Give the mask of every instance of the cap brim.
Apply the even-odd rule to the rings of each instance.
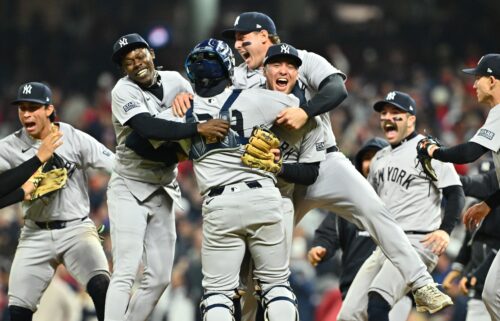
[[[25,99],[18,99],[11,102],[12,105],[18,105],[23,102],[30,102],[39,104],[44,105],[50,105],[51,103],[52,102],[48,102],[40,100],[27,98]]]
[[[273,55],[273,56],[269,58],[264,60],[263,64],[265,65],[274,61],[277,59],[284,57],[291,59],[294,61],[296,66],[299,67],[302,65],[302,60],[298,57],[294,55],[286,54],[279,54],[277,55]]]
[[[475,68],[468,68],[466,69],[462,69],[462,72],[473,75],[477,75],[479,74],[477,69]]]
[[[232,29],[227,29],[223,31],[222,32],[221,34],[224,39],[231,40],[235,41],[235,35],[236,31],[233,27]]]
[[[121,48],[117,51],[113,53],[112,57],[112,61],[117,64],[121,66],[121,61],[124,55],[129,52],[138,48],[145,48],[149,49],[150,47],[143,43],[137,42],[139,43],[133,43],[129,45],[127,45]]]
[[[384,105],[388,104],[393,106],[404,111],[404,112],[408,112],[407,110],[400,105],[393,102],[392,101],[382,100],[383,101],[379,101],[374,104],[373,109],[378,112],[382,112],[381,111]]]

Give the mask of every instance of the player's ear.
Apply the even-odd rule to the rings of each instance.
[[[260,40],[262,44],[266,43],[269,39],[269,35],[268,31],[263,29],[262,31],[261,29],[258,35],[259,35],[259,42]]]
[[[155,59],[155,53],[153,49],[151,49],[153,48],[149,49],[149,51],[151,55],[152,59]]]

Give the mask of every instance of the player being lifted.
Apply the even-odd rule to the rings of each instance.
[[[320,115],[325,137],[326,159],[321,162],[319,174],[315,183],[307,187],[295,186],[295,221],[298,222],[311,208],[322,208],[336,213],[369,232],[371,236],[401,273],[405,283],[411,286],[418,306],[429,311],[436,311],[449,304],[451,299],[437,288],[425,265],[416,253],[403,231],[397,224],[384,204],[361,174],[354,168],[349,160],[338,150],[330,124],[329,111],[339,105],[347,95],[343,82],[345,75],[319,55],[303,50],[298,50],[302,63],[299,72],[299,80],[305,92],[306,102],[297,107],[284,109],[277,117],[277,122],[290,128],[299,128],[311,117]],[[240,14],[235,21],[234,27],[224,32],[224,36],[234,37],[236,48],[246,62],[235,69],[235,84],[247,88],[258,86],[265,82],[262,70],[266,50],[275,43],[280,42],[274,22],[266,15],[258,12],[248,12]]]

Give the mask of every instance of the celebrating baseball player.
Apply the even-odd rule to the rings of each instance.
[[[292,128],[299,128],[311,117],[320,115],[325,137],[326,159],[321,162],[319,174],[315,183],[307,187],[295,186],[295,223],[299,221],[311,208],[323,208],[336,213],[368,231],[375,241],[403,275],[405,283],[410,285],[416,298],[417,306],[434,312],[445,306],[451,300],[448,296],[438,290],[427,270],[426,266],[418,256],[403,231],[397,224],[389,211],[370,185],[337,148],[331,126],[328,112],[341,103],[347,94],[343,82],[345,75],[317,54],[298,50],[302,63],[299,72],[299,80],[305,92],[306,102],[299,107],[285,109],[277,116],[277,123]],[[232,29],[226,30],[222,34],[236,40],[235,47],[246,62],[235,68],[234,85],[247,88],[259,86],[265,82],[262,69],[265,53],[270,46],[279,41],[274,23],[267,15],[256,12],[247,12],[238,16]],[[176,112],[182,113],[186,106],[186,98],[178,97],[174,104]]]
[[[23,128],[8,136],[0,141],[0,172],[13,168],[30,159],[37,153],[46,153],[40,159],[44,161],[49,153],[40,149],[42,144],[47,144],[47,136],[53,149],[57,144],[58,134],[50,134],[59,131],[64,135],[64,143],[40,168],[33,176],[33,183],[36,188],[30,195],[30,200],[23,203],[23,211],[25,220],[12,266],[9,283],[9,309],[12,321],[24,321],[31,320],[40,298],[51,280],[58,265],[62,263],[81,285],[85,287],[93,300],[99,321],[104,320],[104,309],[106,293],[109,282],[108,263],[98,237],[95,225],[89,218],[88,176],[87,169],[94,168],[111,172],[114,154],[90,136],[65,123],[55,121],[55,110],[50,89],[44,84],[37,82],[30,82],[19,86],[17,98],[13,103],[18,107],[19,118]]]
[[[449,148],[442,147],[439,143],[434,140],[426,138],[419,143],[419,153],[442,161],[462,164],[472,162],[491,150],[498,180],[500,181],[500,135],[497,135],[500,123],[500,54],[487,54],[481,58],[475,68],[466,69],[462,71],[476,77],[474,84],[476,90],[478,102],[488,105],[491,109],[484,124],[469,141]],[[483,291],[483,300],[493,321],[500,321],[500,280],[497,276],[500,269],[500,255],[497,254],[488,274]],[[484,217],[489,214],[492,209],[500,206],[500,188],[485,200],[469,208],[464,215],[463,219],[465,224],[470,228],[477,228]]]
[[[280,173],[281,165],[275,166],[274,155],[264,157],[272,160],[271,164],[262,161],[263,157],[254,156],[261,154],[269,155],[270,149],[280,146],[279,139],[261,128],[251,130],[257,125],[269,128],[273,125],[277,114],[284,108],[299,102],[297,97],[264,89],[236,90],[230,87],[234,63],[232,52],[227,43],[210,38],[195,47],[186,59],[186,67],[189,77],[194,83],[196,95],[186,115],[186,122],[217,117],[231,120],[232,126],[228,136],[222,140],[204,140],[193,138],[189,144],[182,142],[194,161],[194,169],[201,192],[204,196],[203,213],[204,222],[203,227],[204,237],[202,250],[203,282],[205,294],[201,305],[205,320],[232,320],[235,310],[234,300],[238,300],[239,272],[246,247],[250,251],[255,265],[254,276],[259,286],[259,293],[265,316],[269,320],[298,320],[295,297],[288,283],[288,246],[285,240],[281,195],[275,185],[276,180],[274,173]],[[310,125],[317,126],[315,122],[310,122],[298,131],[291,131],[281,128],[272,128],[289,147],[281,149],[289,151],[290,159],[304,146],[316,149],[315,144],[303,144],[303,134]],[[288,54],[284,57],[293,61],[288,68],[295,69],[300,62],[297,55]],[[170,109],[157,117],[181,121]],[[269,64],[280,65],[274,60],[283,55],[280,50],[269,56]],[[289,79],[285,71],[278,83],[287,88]],[[311,159],[312,163],[321,159],[321,148],[318,155]],[[243,148],[241,143],[246,141],[249,136],[249,143]],[[260,153],[253,149],[262,149]]]
[[[464,194],[459,177],[452,165],[435,161],[433,165],[435,169],[437,180],[433,180],[425,174],[420,164],[415,165],[417,157],[416,148],[417,142],[424,137],[415,131],[416,113],[415,100],[405,93],[392,90],[385,98],[374,105],[374,109],[380,113],[380,125],[390,145],[377,152],[371,161],[368,179],[387,206],[397,222],[402,228],[429,271],[433,270],[438,260],[438,256],[444,252],[449,242],[449,235],[457,222],[464,204]],[[402,275],[379,247],[375,251],[365,262],[358,272],[349,289],[338,318],[343,321],[351,320],[388,321],[390,308],[410,290]],[[428,311],[433,313],[445,306],[453,304],[451,299],[443,302],[438,306],[432,308],[419,306],[416,298],[418,312]],[[446,199],[443,219],[441,217],[441,199]]]
[[[55,125],[52,131],[42,140],[37,152],[35,153],[37,154],[20,165],[5,172],[0,174],[0,203],[0,208],[25,200],[31,200],[32,193],[35,191],[35,186],[32,179],[28,180],[42,164],[48,161],[52,156],[54,152],[63,142],[61,139],[62,134]]]
[[[451,266],[451,271],[448,273],[443,281],[443,288],[448,291],[455,287],[453,283],[459,279],[459,290],[464,294],[468,296],[466,321],[490,321],[491,318],[482,299],[485,278],[497,251],[500,247],[500,237],[498,230],[500,227],[500,208],[493,209],[491,215],[486,216],[477,229],[473,231],[467,231],[460,250]],[[495,170],[489,170],[494,167],[491,161],[483,161],[479,167],[479,174],[460,177],[464,190],[465,195],[473,197],[479,200],[483,200],[489,196],[498,189],[498,182]]]
[[[178,201],[180,194],[176,180],[176,146],[169,146],[157,155],[151,155],[157,160],[150,160],[143,157],[150,154],[151,150],[141,150],[137,153],[125,145],[126,138],[133,131],[145,139],[156,139],[169,140],[187,138],[199,134],[205,137],[221,138],[225,136],[229,127],[228,122],[220,119],[200,123],[180,124],[153,117],[169,106],[174,96],[180,91],[192,91],[190,84],[178,72],[168,71],[156,71],[154,63],[154,53],[144,39],[139,34],[128,34],[119,38],[114,45],[112,59],[126,75],[118,81],[112,92],[112,119],[117,139],[116,160],[107,195],[110,220],[113,261],[114,269],[107,298],[114,303],[106,306],[106,321],[136,320],[143,321],[149,316],[161,295],[170,282],[176,236],[174,217],[174,204]],[[140,288],[131,296],[132,287],[141,262],[144,266]]]

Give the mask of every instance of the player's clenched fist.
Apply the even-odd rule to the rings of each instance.
[[[308,253],[308,259],[311,265],[316,266],[323,260],[323,258],[326,254],[326,250],[324,247],[320,246],[316,246],[316,247],[311,248]]]

